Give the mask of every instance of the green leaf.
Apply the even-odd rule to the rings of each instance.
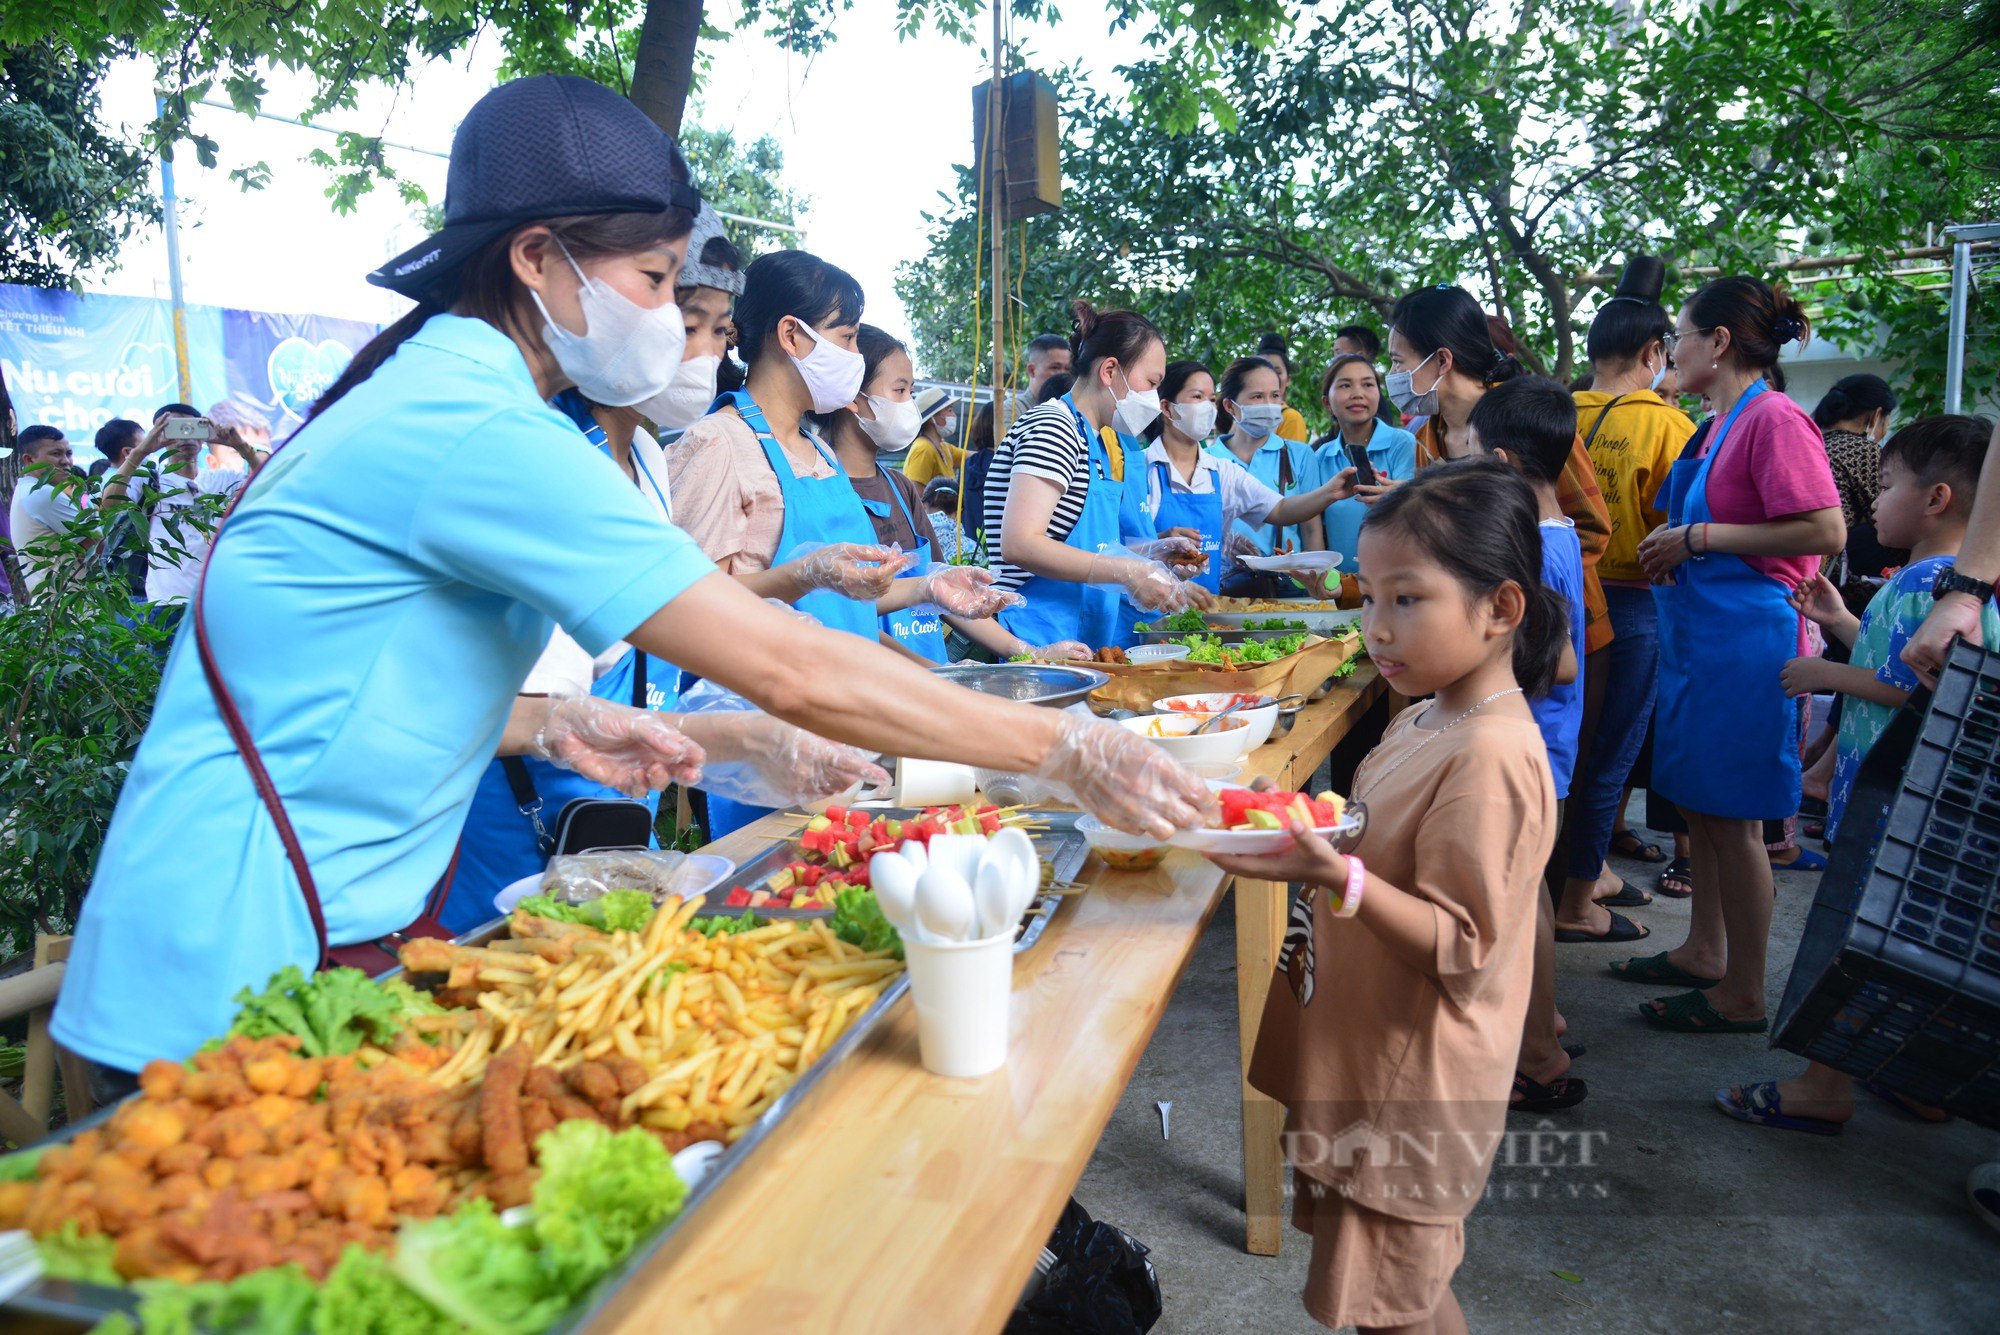
[[[1584,1282],[1583,1277],[1569,1272],[1553,1269],[1550,1273],[1554,1276],[1568,1283],[1577,1284]]]

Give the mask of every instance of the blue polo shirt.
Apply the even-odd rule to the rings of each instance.
[[[1377,420],[1366,446],[1367,456],[1379,479],[1410,480],[1415,474],[1416,440],[1411,433]],[[1356,497],[1329,505],[1322,513],[1327,549],[1343,555],[1342,571],[1351,573],[1356,569],[1359,531],[1370,507]],[[1337,435],[1320,447],[1313,457],[1314,475],[1310,484],[1315,489],[1330,482],[1351,464],[1343,441]]]
[[[1305,443],[1281,438],[1273,432],[1245,463],[1224,443],[1219,441],[1206,447],[1209,454],[1242,464],[1254,477],[1285,498],[1316,487],[1312,450]],[[1231,531],[1249,536],[1266,556],[1273,553],[1273,530],[1269,524],[1252,526],[1246,520],[1238,519],[1231,526]],[[1293,551],[1304,550],[1304,545],[1296,524],[1281,529],[1281,540],[1289,541]],[[1281,485],[1281,460],[1289,460],[1290,486]]]
[[[373,939],[411,922],[452,857],[478,778],[495,752],[516,693],[558,621],[593,655],[602,652],[715,567],[560,413],[543,403],[515,344],[485,322],[440,314],[274,457],[254,478],[209,561],[205,619],[219,668],[279,790],[313,871],[334,945]],[[183,1058],[230,1023],[233,995],[290,963],[310,970],[318,954],[310,917],[280,840],[215,706],[190,632],[176,638],[155,710],[118,803],[82,913],[53,1029],[58,1041],[95,1060],[133,1071],[154,1057]]]

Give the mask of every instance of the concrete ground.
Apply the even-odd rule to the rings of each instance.
[[[2000,1331],[2000,1236],[1969,1212],[1962,1184],[1972,1165],[2000,1157],[2000,1135],[1968,1124],[1924,1125],[1864,1092],[1843,1136],[1826,1138],[1756,1128],[1721,1117],[1709,1104],[1716,1087],[1797,1073],[1804,1061],[1753,1036],[1668,1035],[1643,1024],[1635,1003],[1660,992],[1613,979],[1605,963],[1636,953],[1629,947],[1559,945],[1559,1003],[1587,1054],[1572,1069],[1592,1090],[1584,1105],[1543,1119],[1513,1115],[1510,1131],[1530,1131],[1544,1119],[1562,1132],[1598,1132],[1592,1169],[1496,1168],[1494,1183],[1511,1180],[1518,1199],[1483,1203],[1468,1220],[1467,1256],[1453,1284],[1475,1332],[1661,1332],[1669,1335]],[[1225,901],[1200,945],[1075,1194],[1094,1217],[1118,1224],[1150,1247],[1166,1302],[1157,1330],[1175,1335],[1323,1331],[1300,1307],[1309,1242],[1287,1226],[1279,1258],[1244,1252],[1232,903]],[[1770,1003],[1775,1011],[1818,876],[1781,873],[1771,949]],[[1656,898],[1652,907],[1626,911],[1654,931],[1637,954],[1677,945],[1685,933],[1687,902]],[[1659,869],[1618,861],[1619,872],[1650,889]],[[1172,1100],[1171,1138],[1162,1142],[1158,1100]]]

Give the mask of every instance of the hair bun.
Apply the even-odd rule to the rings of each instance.
[[[1614,293],[1614,298],[1624,298],[1650,303],[1659,301],[1664,288],[1666,266],[1663,258],[1641,254],[1632,256],[1627,260]]]
[[[1790,315],[1780,315],[1774,321],[1772,327],[1772,337],[1774,342],[1781,345],[1801,338],[1805,330],[1805,324],[1800,318]]]
[[[1073,344],[1079,343],[1089,335],[1098,323],[1098,315],[1092,303],[1085,299],[1078,298],[1072,301],[1071,305],[1073,316],[1074,333],[1071,340]]]

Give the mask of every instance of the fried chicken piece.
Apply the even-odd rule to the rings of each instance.
[[[177,1172],[160,1178],[153,1188],[163,1214],[189,1208],[205,1208],[212,1193],[195,1170]]]
[[[550,1101],[550,1107],[557,1122],[581,1119],[597,1120],[601,1122],[610,1120],[603,1116],[594,1105],[585,1102],[571,1095],[561,1094]]]
[[[466,1105],[452,1125],[449,1138],[455,1161],[461,1164],[476,1164],[480,1161],[483,1133],[479,1114],[480,1100],[474,1100]]]
[[[564,1074],[552,1066],[537,1066],[530,1069],[523,1082],[522,1095],[523,1099],[536,1099],[547,1100],[564,1091]]]
[[[258,1094],[280,1093],[288,1087],[293,1070],[293,1063],[289,1056],[280,1054],[265,1054],[245,1062],[243,1072],[246,1083]]]
[[[603,1063],[617,1079],[618,1091],[621,1096],[629,1096],[647,1083],[650,1077],[642,1063],[621,1053],[614,1053],[603,1059]]]
[[[183,1139],[158,1152],[153,1161],[153,1170],[163,1178],[196,1173],[209,1158],[211,1152],[206,1146]]]
[[[425,937],[408,939],[398,950],[398,960],[410,973],[450,973],[454,967],[456,949],[449,940]]]
[[[22,1228],[36,1185],[33,1181],[0,1182],[0,1230]]]
[[[231,1108],[220,1112],[194,1127],[189,1137],[193,1142],[204,1146],[217,1156],[227,1159],[237,1159],[265,1150],[269,1139],[264,1128],[252,1114],[245,1109]]]
[[[509,1045],[489,1061],[479,1100],[483,1159],[497,1177],[523,1173],[529,1166],[528,1146],[523,1136],[520,1103],[521,1089],[533,1055],[526,1044],[518,1042]]]
[[[186,1283],[193,1282],[201,1276],[201,1267],[190,1258],[184,1250],[170,1242],[159,1225],[151,1221],[136,1225],[117,1240],[113,1263],[119,1274],[129,1279],[152,1278],[167,1278]]]
[[[247,1157],[239,1164],[235,1179],[236,1186],[247,1196],[254,1198],[261,1197],[273,1192],[287,1191],[297,1186],[305,1177],[304,1166],[297,1160],[289,1156],[260,1154]]]
[[[480,1186],[480,1191],[497,1209],[502,1210],[531,1203],[534,1183],[539,1177],[539,1170],[530,1169],[515,1173],[490,1177]]]
[[[116,1234],[131,1226],[160,1212],[162,1202],[147,1176],[136,1176],[100,1185],[93,1198],[106,1231]]]
[[[150,1099],[163,1100],[176,1098],[181,1092],[183,1082],[188,1072],[183,1064],[164,1059],[156,1059],[146,1064],[140,1074],[139,1081],[140,1090]]]
[[[522,1103],[522,1114],[523,1136],[528,1144],[533,1145],[541,1136],[556,1126],[557,1119],[548,1098],[523,1098]]]
[[[615,1121],[621,1096],[618,1079],[606,1065],[598,1061],[583,1061],[569,1071],[567,1081],[570,1087],[580,1098],[594,1106],[606,1121]]]

